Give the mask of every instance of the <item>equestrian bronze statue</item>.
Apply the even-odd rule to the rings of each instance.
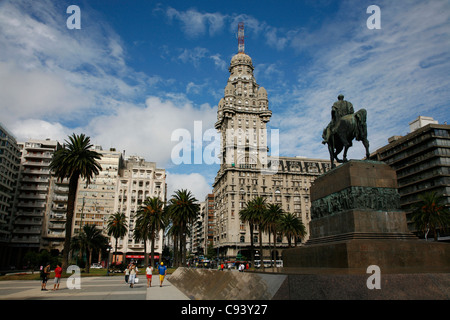
[[[349,102],[344,100],[344,96],[339,94],[338,100],[333,104],[331,114],[331,121],[328,126],[324,129],[322,137],[323,137],[322,143],[328,145],[331,163],[331,167],[335,168],[334,160],[340,163],[347,161],[347,151],[352,145],[353,138],[362,142],[366,151],[366,157],[369,158],[369,142],[367,139],[367,126],[366,122],[367,112],[365,109],[361,109],[355,113],[354,112],[353,105]],[[344,148],[343,159],[341,160],[337,157],[340,153]]]

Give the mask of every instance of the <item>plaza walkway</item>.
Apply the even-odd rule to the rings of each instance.
[[[81,277],[80,289],[69,289],[67,285],[67,279],[61,279],[60,289],[56,291],[52,291],[53,285],[53,278],[48,281],[47,286],[48,291],[41,291],[41,281],[34,280],[0,281],[0,300],[188,300],[190,299],[170,283],[170,275],[167,276],[161,288],[159,285],[159,275],[154,275],[152,281],[152,287],[147,288],[145,275],[139,275],[139,283],[134,285],[134,288],[130,288],[124,281],[124,277]]]

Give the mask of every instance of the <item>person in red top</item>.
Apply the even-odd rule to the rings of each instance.
[[[53,290],[58,290],[59,288],[62,271],[62,269],[58,263],[54,271],[55,272],[54,285]]]

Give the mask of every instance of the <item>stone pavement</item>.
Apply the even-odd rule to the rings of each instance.
[[[41,291],[41,281],[33,280],[0,281],[0,300],[188,300],[190,299],[169,282],[171,274],[167,276],[161,288],[159,285],[159,275],[153,275],[152,280],[152,287],[147,288],[145,275],[139,275],[139,283],[134,285],[134,288],[130,288],[124,281],[124,277],[120,276],[108,277],[81,277],[80,289],[69,289],[67,285],[67,279],[61,279],[60,289],[56,291],[52,291],[53,285],[53,278],[49,279],[47,286],[48,291]]]

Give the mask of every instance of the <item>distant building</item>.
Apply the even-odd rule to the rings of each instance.
[[[21,265],[24,253],[31,250],[37,252],[43,249],[47,249],[49,251],[63,249],[57,246],[53,246],[53,241],[60,242],[64,235],[61,233],[63,229],[55,220],[62,220],[65,225],[65,210],[58,210],[58,207],[63,208],[67,206],[67,199],[56,199],[52,191],[56,184],[53,180],[49,167],[52,158],[57,146],[58,142],[49,139],[43,140],[31,139],[27,141],[18,143],[22,153],[21,158],[20,171],[15,204],[12,235],[10,245],[13,251],[13,260],[15,265]],[[56,213],[61,213],[61,217],[56,219]]]
[[[207,254],[207,250],[209,245],[213,245],[214,237],[215,224],[214,209],[214,194],[207,194],[204,201],[199,203],[200,205],[200,211],[196,220],[193,225],[193,242],[192,251],[195,256],[203,256]]]
[[[115,209],[115,202],[116,190],[119,174],[119,169],[123,164],[122,153],[112,148],[108,150],[103,150],[101,146],[95,146],[95,151],[101,154],[101,159],[97,161],[101,166],[102,170],[97,175],[92,178],[90,183],[86,185],[86,180],[80,178],[78,184],[73,223],[73,229],[72,234],[75,235],[79,233],[85,225],[96,225],[106,236],[106,226],[107,220],[110,214],[114,213]]]
[[[8,245],[11,239],[12,229],[12,221],[16,188],[17,187],[20,163],[20,150],[15,137],[0,123],[0,267],[6,267],[7,261],[6,257],[9,253]]]
[[[136,156],[131,156],[126,159],[119,171],[119,175],[117,179],[117,184],[115,194],[114,212],[108,212],[108,218],[110,213],[121,212],[125,213],[127,218],[128,232],[124,238],[119,240],[118,255],[120,261],[129,261],[133,259],[137,261],[144,259],[144,241],[135,241],[133,235],[133,230],[135,227],[137,211],[142,207],[144,200],[148,198],[159,197],[162,202],[165,203],[166,191],[166,174],[165,169],[157,168],[156,162],[147,162],[143,158]],[[162,231],[156,236],[154,247],[156,261],[160,258],[163,248],[163,234]],[[147,252],[150,256],[151,242],[147,240]],[[112,247],[115,248],[115,239],[111,238]]]
[[[418,196],[428,191],[435,191],[440,195],[446,196],[446,205],[450,207],[450,125],[444,124],[443,126],[433,119],[428,117],[421,116],[410,123],[410,133],[404,136],[395,136],[388,139],[388,144],[372,153],[370,159],[374,160],[383,161],[396,170],[398,182],[398,188],[401,199],[401,208],[409,213],[413,210],[413,206],[419,202]],[[409,224],[410,230],[415,231],[413,226]]]

